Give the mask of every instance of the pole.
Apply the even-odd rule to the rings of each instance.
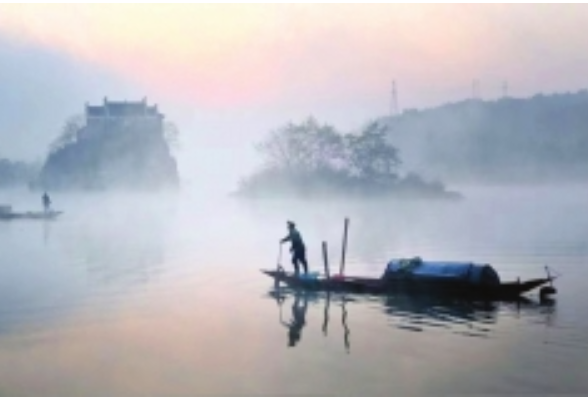
[[[278,258],[277,263],[277,270],[278,270],[283,267],[281,267],[282,251],[282,245],[280,242]]]
[[[349,353],[350,346],[349,339],[350,331],[348,327],[347,320],[346,299],[344,298],[342,302],[342,324],[345,332],[344,337],[345,347],[348,353]]]
[[[347,245],[348,230],[349,222],[349,218],[345,218],[344,233],[343,238],[342,253],[340,269],[340,275],[343,276],[345,264],[345,260]]]
[[[329,321],[329,316],[330,300],[331,292],[327,290],[325,305],[324,311],[324,315],[323,332],[324,336],[327,336],[328,325]]]
[[[327,242],[323,241],[322,243],[323,257],[324,265],[325,275],[327,279],[330,279],[330,274],[328,261],[328,257]]]
[[[391,108],[391,112],[390,114],[392,117],[397,115],[398,113],[397,100],[397,95],[395,81],[393,81],[392,84],[392,91]]]

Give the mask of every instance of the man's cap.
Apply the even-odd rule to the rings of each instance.
[[[295,223],[291,221],[287,221],[287,224],[290,226],[295,226]]]

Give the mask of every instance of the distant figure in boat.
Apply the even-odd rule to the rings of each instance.
[[[290,241],[291,245],[292,261],[296,274],[299,274],[299,262],[303,265],[305,274],[308,274],[308,266],[306,258],[306,251],[304,243],[300,234],[296,228],[294,222],[288,220],[287,224],[289,233],[285,238],[281,239],[280,244]]]
[[[51,200],[48,194],[45,192],[42,198],[45,214],[46,213],[50,212]]]

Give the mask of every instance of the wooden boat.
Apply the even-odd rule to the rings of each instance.
[[[278,258],[278,269],[261,271],[275,280],[276,287],[281,283],[295,289],[307,289],[333,291],[344,291],[377,294],[390,294],[394,293],[413,294],[419,293],[499,300],[516,299],[533,290],[538,288],[542,300],[548,300],[549,296],[557,292],[552,283],[556,278],[551,275],[549,267],[544,267],[548,277],[523,281],[501,282],[497,272],[489,264],[478,264],[470,262],[448,262],[424,261],[419,257],[389,260],[383,275],[379,278],[346,276],[342,275],[330,276],[328,264],[327,243],[323,241],[322,246],[325,271],[323,276],[317,273],[300,275],[286,272],[280,265],[282,251],[281,246]],[[341,271],[344,268],[349,220],[346,217],[344,227]]]
[[[455,296],[459,297],[492,299],[499,300],[514,299],[539,288],[542,299],[556,292],[552,285],[555,278],[548,273],[548,277],[524,281],[498,282],[492,284],[482,283],[472,283],[471,281],[428,278],[416,278],[410,275],[388,276],[384,275],[380,278],[341,276],[327,277],[316,274],[310,275],[298,275],[284,271],[280,266],[277,270],[262,270],[263,273],[274,279],[276,284],[283,283],[291,288],[302,289],[336,291],[345,291],[357,293],[386,294],[397,292],[408,294],[415,294],[422,293]]]
[[[49,211],[47,212],[26,212],[20,213],[16,212],[0,213],[0,220],[7,220],[24,219],[47,220],[55,219],[64,212],[60,211]]]

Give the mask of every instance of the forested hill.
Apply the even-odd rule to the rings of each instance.
[[[588,178],[588,90],[575,93],[548,95],[539,95],[525,99],[506,98],[494,101],[470,100],[425,110],[408,110],[397,116],[379,119],[388,127],[388,137],[393,145],[398,148],[406,167],[451,183],[547,183],[580,181]]]

